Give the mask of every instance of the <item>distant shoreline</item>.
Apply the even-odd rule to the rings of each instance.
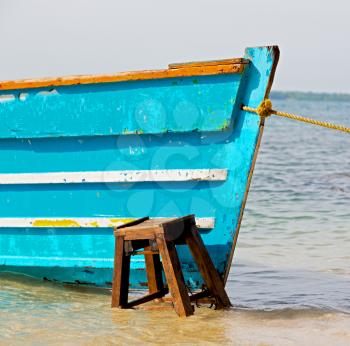
[[[329,101],[346,102],[350,102],[350,94],[342,93],[323,93],[311,92],[289,91],[271,91],[270,96],[271,99],[280,100],[290,100],[288,99],[294,100],[317,101]]]

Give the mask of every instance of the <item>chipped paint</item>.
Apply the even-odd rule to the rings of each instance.
[[[5,95],[0,95],[0,103],[8,102],[13,101],[15,101],[16,98],[14,94],[3,94]]]
[[[227,120],[225,120],[221,128],[223,130],[227,130],[230,126],[230,122]]]
[[[227,174],[227,169],[185,169],[141,170],[104,171],[65,172],[30,173],[4,174],[0,174],[0,185],[12,185],[35,184],[75,184],[98,183],[113,183],[136,182],[164,182],[187,181],[197,180],[198,181],[222,181],[226,180]],[[130,155],[134,153],[130,146]]]

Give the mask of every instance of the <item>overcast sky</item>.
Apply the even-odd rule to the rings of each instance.
[[[168,63],[242,56],[246,46],[279,44],[281,56],[273,90],[290,90],[350,92],[350,1],[342,0],[288,0],[211,0],[198,1],[194,0],[122,0],[61,0],[57,1],[21,0],[0,0],[0,80],[76,74],[107,73],[122,71],[165,67]]]

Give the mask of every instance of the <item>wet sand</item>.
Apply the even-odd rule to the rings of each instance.
[[[92,289],[66,287],[54,284],[1,276],[0,291],[1,345],[124,345],[147,344],[210,345],[218,344],[227,345],[350,345],[350,314],[340,313],[313,309],[260,311],[246,310],[234,308],[225,311],[213,310],[206,306],[196,308],[195,315],[188,318],[178,318],[173,310],[158,311],[110,309],[110,292],[100,293]]]

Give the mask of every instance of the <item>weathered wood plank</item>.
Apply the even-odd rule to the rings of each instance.
[[[137,299],[133,300],[122,306],[124,308],[132,308],[139,305],[146,303],[155,299],[164,297],[169,291],[167,288],[163,288],[163,289],[147,295]]]
[[[111,307],[122,307],[128,304],[128,299],[129,282],[130,268],[130,256],[126,256],[125,254],[124,237],[118,235],[115,239],[115,245],[114,268],[112,290],[112,300]]]
[[[231,304],[225,290],[222,278],[219,275],[202,240],[196,228],[192,227],[186,234],[186,241],[195,260],[199,270],[210,292],[216,297],[219,308],[229,307]]]
[[[243,64],[249,64],[249,60],[241,58],[232,58],[228,59],[215,60],[203,61],[197,61],[178,63],[172,63],[168,65],[169,69],[187,68],[191,67],[210,66],[222,65]]]
[[[162,275],[162,267],[159,254],[153,254],[151,250],[151,246],[147,247],[145,247],[144,255],[146,268],[147,277],[149,293],[151,294],[159,291],[163,291],[164,287]]]
[[[156,238],[158,246],[162,259],[163,266],[169,289],[173,298],[174,308],[178,315],[182,317],[192,315],[193,311],[186,287],[184,283],[184,278],[182,272],[180,263],[174,244],[170,242],[167,244],[164,238],[164,234],[157,234]]]

